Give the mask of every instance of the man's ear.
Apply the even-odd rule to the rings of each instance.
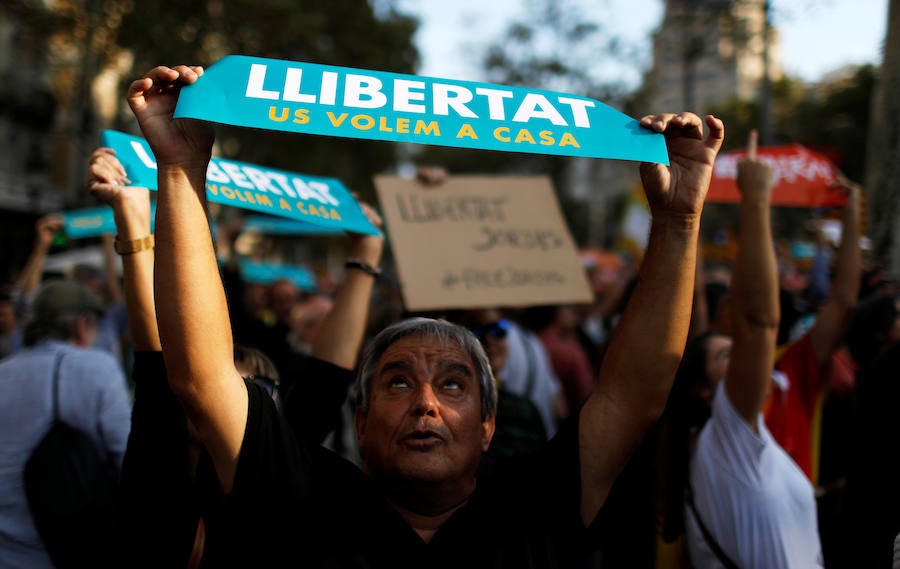
[[[482,422],[482,451],[486,453],[489,448],[490,444],[495,431],[495,419],[496,418],[492,417]]]

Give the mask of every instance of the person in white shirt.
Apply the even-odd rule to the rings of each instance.
[[[729,365],[724,380],[716,387],[711,416],[700,433],[690,463],[690,486],[686,511],[686,543],[691,562],[699,569],[739,567],[743,569],[776,569],[821,567],[823,563],[817,524],[814,490],[802,471],[775,441],[765,426],[761,412],[772,376],[779,319],[778,286],[769,212],[772,189],[772,167],[756,158],[754,132],[748,150],[748,157],[738,165],[738,187],[741,193],[740,234],[732,288],[732,323],[733,343]]]

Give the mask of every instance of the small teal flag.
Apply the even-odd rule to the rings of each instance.
[[[207,171],[206,189],[208,201],[263,213],[286,217],[336,232],[344,231],[373,235],[381,233],[368,220],[356,201],[338,179],[309,176],[231,160],[212,158]],[[114,150],[133,185],[146,187],[152,190],[158,190],[157,165],[148,143],[143,138],[112,130],[102,132],[102,144]]]
[[[518,152],[632,160],[669,164],[664,137],[640,126],[639,122],[599,101],[579,96],[542,90],[417,76],[236,55],[226,56],[208,68],[195,84],[182,88],[174,117],[191,118],[238,126],[321,135]]]
[[[112,209],[105,206],[101,207],[66,211],[60,213],[63,219],[65,233],[71,239],[79,239],[117,233]],[[151,232],[155,216],[156,203],[151,203]]]
[[[278,280],[286,279],[293,283],[297,288],[305,292],[315,292],[317,288],[315,276],[307,267],[280,265],[243,259],[239,263],[243,279],[248,282],[263,284],[270,284]]]

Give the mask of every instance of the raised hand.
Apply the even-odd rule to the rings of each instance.
[[[430,167],[422,166],[417,168],[416,175],[416,179],[423,185],[427,187],[435,187],[444,183],[450,175],[445,168],[438,166],[432,166]]]
[[[665,135],[670,161],[670,167],[652,163],[643,163],[640,170],[642,182],[653,215],[697,216],[702,212],[702,208],[711,177],[715,158],[724,140],[724,126],[722,121],[708,114],[705,121],[710,130],[709,135],[703,139],[703,124],[698,116],[686,112],[678,114],[649,115],[642,118],[640,124],[644,127]]]
[[[203,73],[202,67],[180,65],[173,68],[160,66],[153,69],[142,78],[133,82],[128,90],[127,99],[154,154],[160,167],[172,165],[195,166],[205,168],[211,154],[213,135],[211,127],[205,122],[186,119],[174,119],[173,115],[181,86],[193,84]]]
[[[36,223],[36,231],[37,237],[36,246],[40,246],[44,249],[49,249],[52,243],[54,237],[64,229],[64,221],[61,215],[55,214],[50,214],[40,218]]]
[[[117,227],[124,234],[123,227],[133,228],[143,234],[150,231],[150,192],[147,188],[127,185],[131,183],[127,177],[124,168],[115,156],[115,151],[109,148],[99,148],[93,152],[88,161],[88,168],[85,179],[85,186],[88,192],[112,208],[117,218]]]
[[[746,157],[739,162],[737,168],[737,185],[743,199],[757,198],[764,199],[768,203],[773,187],[773,168],[769,163],[759,160],[757,156],[757,132],[754,128],[749,134]]]
[[[89,193],[108,205],[114,206],[129,194],[137,194],[149,197],[149,190],[141,187],[130,186],[130,181],[127,177],[125,170],[115,155],[115,151],[109,148],[97,148],[88,159],[88,167],[85,178],[85,186]]]

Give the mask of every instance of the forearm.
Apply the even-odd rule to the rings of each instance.
[[[24,295],[28,294],[35,290],[40,283],[44,265],[49,248],[41,243],[36,243],[28,260],[17,281],[17,287],[19,292]]]
[[[845,210],[843,218],[842,240],[836,255],[835,272],[832,285],[830,300],[847,312],[855,306],[858,299],[861,274],[861,254],[859,246],[860,232],[860,222],[857,208],[848,205]]]
[[[861,275],[861,255],[859,247],[860,231],[858,213],[858,208],[855,203],[848,203],[844,212],[842,240],[836,255],[835,272],[829,297],[809,333],[818,365],[823,368],[829,363],[832,354],[842,341],[848,319],[858,299]]]
[[[739,243],[732,284],[732,303],[733,343],[729,368],[727,372],[725,386],[731,402],[738,412],[751,427],[755,428],[758,416],[766,399],[773,369],[779,318],[777,270],[772,239],[768,196],[742,198]]]
[[[646,411],[649,418],[657,416],[664,408],[671,382],[684,350],[691,315],[694,284],[697,240],[699,235],[699,218],[671,217],[663,216],[653,220],[648,246],[634,293],[612,339],[600,372],[600,383],[607,384],[621,397]]]
[[[124,279],[125,304],[128,317],[128,328],[135,351],[161,351],[157,323],[153,287],[154,250],[150,248],[135,253],[123,255],[122,260]],[[150,234],[150,212],[149,201],[146,195],[138,197],[125,197],[113,206],[114,216],[119,240],[125,242],[144,238]]]
[[[338,291],[333,308],[326,317],[321,330],[312,347],[312,355],[344,369],[354,369],[366,329],[369,305],[375,278],[362,270],[351,268],[346,271],[344,279]],[[383,243],[380,237],[364,237],[355,244],[351,253],[351,257],[375,268],[380,266]]]
[[[232,336],[225,297],[219,274],[206,216],[205,181],[205,164],[188,167],[160,167],[160,188],[157,216],[155,290],[158,306],[157,316],[162,346],[171,381],[192,381],[194,389],[203,389],[204,383],[233,370],[233,355]]]
[[[312,347],[313,356],[345,369],[354,369],[367,324],[368,308],[374,281],[373,277],[359,270],[348,270],[337,294],[334,305],[323,323],[322,328]]]
[[[648,246],[634,293],[616,329],[600,370],[598,385],[582,409],[579,419],[579,445],[581,461],[582,491],[581,513],[583,522],[588,525],[600,510],[615,479],[650,427],[659,417],[664,409],[670,387],[684,350],[691,314],[696,246],[699,230],[699,217],[663,217],[653,220]]]
[[[116,254],[114,248],[114,237],[110,235],[103,235],[102,239],[102,243],[104,262],[104,274],[108,295],[108,300],[110,304],[118,303],[122,298],[122,288],[120,284],[116,268],[115,258]]]
[[[769,202],[767,198],[743,198],[740,208],[740,231],[737,255],[733,274],[732,289],[732,316],[737,324],[741,323],[746,327],[777,328],[779,316],[778,289],[776,266],[771,229]]]

